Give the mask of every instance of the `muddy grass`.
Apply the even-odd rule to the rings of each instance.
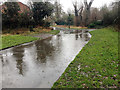
[[[52,88],[117,88],[119,87],[118,83],[119,79],[118,70],[118,61],[119,63],[118,56],[118,33],[113,31],[113,29],[111,28],[107,28],[103,29],[89,32],[92,34],[92,37],[90,41],[89,42],[76,57],[72,63],[71,61],[71,63],[59,79],[59,80],[55,82]]]

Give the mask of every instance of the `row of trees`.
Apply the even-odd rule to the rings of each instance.
[[[5,5],[2,15],[3,28],[10,28],[23,27],[27,27],[39,25],[46,27],[50,26],[51,23],[55,23],[59,25],[68,25],[85,26],[93,27],[96,25],[101,25],[105,26],[112,25],[112,24],[116,25],[118,24],[120,20],[119,19],[120,17],[118,13],[120,12],[120,2],[112,2],[110,6],[104,5],[103,7],[99,8],[97,8],[91,7],[94,0],[91,0],[88,4],[87,0],[82,0],[84,1],[83,3],[76,1],[73,2],[74,11],[70,10],[67,13],[63,11],[62,6],[57,0],[53,3],[52,3],[47,0],[42,1],[44,2],[32,2],[32,1],[29,3],[30,11],[25,11],[27,12],[20,13],[20,8],[17,2],[7,2],[3,5]]]
[[[31,2],[30,10],[29,11],[27,10],[24,12],[20,13],[20,11],[21,11],[19,6],[17,2],[5,2],[4,5],[2,12],[2,22],[3,22],[2,24],[3,28],[15,28],[28,27],[26,28],[33,26],[42,25],[40,26],[45,26],[45,27],[49,25],[49,24],[50,23],[45,21],[47,17],[48,19],[49,15],[50,17],[53,11],[53,4],[49,2],[45,1],[46,2]]]
[[[55,0],[54,5],[54,13],[52,15],[54,22],[58,25],[73,25],[74,23],[74,16],[71,12],[67,12],[67,13],[63,11],[62,6],[59,2],[58,0]]]
[[[55,9],[55,13],[54,17],[56,17],[54,20],[57,24],[62,25],[69,25],[70,22],[70,25],[81,26],[88,26],[88,25],[90,22],[89,18],[90,16],[91,6],[94,0],[91,0],[88,4],[87,0],[84,0],[84,3],[78,2],[77,0],[73,2],[73,4],[74,10],[72,11],[73,10],[69,10],[66,14],[62,9],[62,7],[60,3],[56,0],[55,5],[54,3],[55,8],[53,9]],[[68,17],[70,19],[71,17],[71,20],[68,20]]]
[[[100,8],[101,9],[95,8],[91,8],[91,12],[90,21],[91,25],[90,23],[91,26],[96,26],[98,24],[99,26],[99,24],[106,27],[107,26],[112,25],[116,27],[117,26],[119,26],[120,16],[119,14],[120,10],[120,2],[112,2],[109,6],[105,5]]]
[[[96,26],[98,27],[111,25],[117,25],[120,20],[119,19],[119,13],[118,15],[120,8],[119,9],[120,5],[120,2],[111,2],[111,4],[109,6],[105,5],[99,8],[92,7],[92,3],[94,3],[94,0],[90,0],[89,4],[87,1],[88,0],[83,0],[83,3],[78,1],[79,0],[74,1],[73,4],[74,10],[72,11],[71,9],[71,12],[64,13],[61,9],[61,5],[57,2],[56,2],[57,4],[56,5],[57,9],[56,7],[57,11],[56,9],[57,14],[56,12],[57,16],[56,14],[54,17],[56,16],[58,18],[56,19],[55,20],[57,24],[61,24],[64,25],[64,24],[68,25],[68,21],[67,19],[69,18],[69,14],[71,14],[71,23],[72,21],[71,25],[80,26],[87,26],[93,28]]]

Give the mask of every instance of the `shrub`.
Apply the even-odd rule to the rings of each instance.
[[[88,24],[88,28],[94,28],[95,26],[94,22],[93,24],[92,22],[89,26]]]
[[[45,22],[43,26],[43,27],[47,28],[50,27],[50,22]]]
[[[94,24],[97,25],[102,25],[102,21],[100,19],[99,21],[95,21]]]
[[[88,28],[103,28],[103,22],[99,20],[100,21],[96,21],[92,23],[89,25],[88,24]]]

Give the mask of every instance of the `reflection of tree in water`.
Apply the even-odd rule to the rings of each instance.
[[[54,45],[53,47],[52,43],[48,42],[51,40],[48,39],[46,40],[39,41],[34,44],[36,44],[37,54],[37,60],[41,62],[41,63],[45,63],[46,61],[46,56],[48,56],[52,55],[52,54],[54,50]]]
[[[80,38],[84,38],[85,41],[89,41],[90,39],[88,30],[86,30],[82,33],[83,32],[79,33]],[[77,35],[76,34],[76,36],[77,36]]]
[[[76,40],[78,40],[78,33],[76,33],[75,36]]]
[[[23,69],[24,71],[25,67],[25,63],[23,61],[24,52],[24,48],[22,47],[16,47],[14,48],[13,49],[13,53],[15,54],[12,54],[16,57],[16,61],[17,63],[16,68],[18,68],[19,72],[19,74],[24,75]]]
[[[85,41],[89,41],[90,37],[89,39],[88,33],[86,33],[84,34],[85,40]]]
[[[3,67],[5,63],[5,61],[4,63],[3,57],[4,56],[0,55],[0,59],[2,64]]]

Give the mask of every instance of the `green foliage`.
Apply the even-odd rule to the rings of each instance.
[[[44,23],[43,27],[47,28],[50,27],[50,22],[44,22]]]
[[[36,23],[36,25],[43,25],[44,22],[43,19],[51,15],[53,11],[53,5],[49,2],[33,2],[33,6],[32,10],[33,14],[33,17]]]
[[[110,12],[106,13],[105,12],[103,19],[103,23],[105,26],[112,25],[114,21],[114,19],[111,14]]]
[[[20,26],[18,27],[27,27],[27,28],[31,25],[33,25],[33,21],[34,23],[33,19],[31,19],[32,16],[30,12],[29,11],[25,11],[27,12],[24,12],[20,14],[19,23]]]
[[[88,24],[88,28],[102,28],[103,26],[103,22],[101,21],[96,21],[94,22],[89,25]]]
[[[2,25],[3,23],[3,28],[7,27],[8,28],[16,28],[18,26],[19,18],[19,14],[20,8],[17,2],[5,2],[4,6],[5,5],[6,6],[2,9],[4,9],[3,13],[4,12],[2,15],[2,23],[3,21]]]
[[[90,28],[95,28],[95,24],[93,23],[92,23],[87,27]]]
[[[53,30],[48,33],[55,35],[59,33],[61,31],[57,30]]]
[[[69,14],[67,20],[67,24],[69,25],[73,25],[73,18],[71,14]]]
[[[20,11],[20,8],[17,2],[5,2],[6,9],[5,7],[4,10],[6,15],[7,13],[7,17],[8,17],[12,18],[18,15],[18,11]]]
[[[65,20],[60,19],[55,22],[57,25],[67,25],[67,24],[66,20]]]
[[[64,17],[62,17],[56,21],[56,24],[59,25],[73,25],[74,23],[73,19],[74,21],[74,15],[70,14],[71,15],[66,14],[64,15],[62,16]]]
[[[102,25],[102,21],[95,21],[94,24],[97,25]]]
[[[118,2],[113,2],[112,7],[112,9],[110,10],[106,10],[103,15],[103,22],[104,26],[115,25],[120,25],[118,23],[120,20],[120,14],[119,16],[120,8],[120,1]]]
[[[54,83],[53,88],[73,88],[110,88],[115,88],[119,87],[118,82],[119,78],[118,69],[118,61],[119,63],[118,56],[118,32],[113,32],[115,31],[111,28],[104,28],[106,29],[97,30],[89,32],[92,34],[92,37],[89,42],[76,57],[67,68],[60,78],[59,79],[59,80]]]
[[[0,49],[2,49],[6,48],[17,45],[21,44],[32,41],[39,39],[35,37],[26,36],[16,35],[10,35],[8,36],[2,36],[2,48],[0,46]]]
[[[13,28],[11,29],[16,28],[26,27],[28,28],[32,26],[35,27],[35,25],[45,25],[43,26],[48,27],[50,26],[49,22],[44,22],[44,19],[51,15],[53,11],[53,4],[49,2],[34,2],[32,6],[32,11],[25,11],[22,13],[20,13],[20,8],[17,2],[7,2],[4,4],[5,6],[2,16],[3,16],[2,23],[3,21],[2,25],[3,23],[3,28],[5,29],[9,28],[7,29]],[[33,20],[32,18],[33,16]]]

